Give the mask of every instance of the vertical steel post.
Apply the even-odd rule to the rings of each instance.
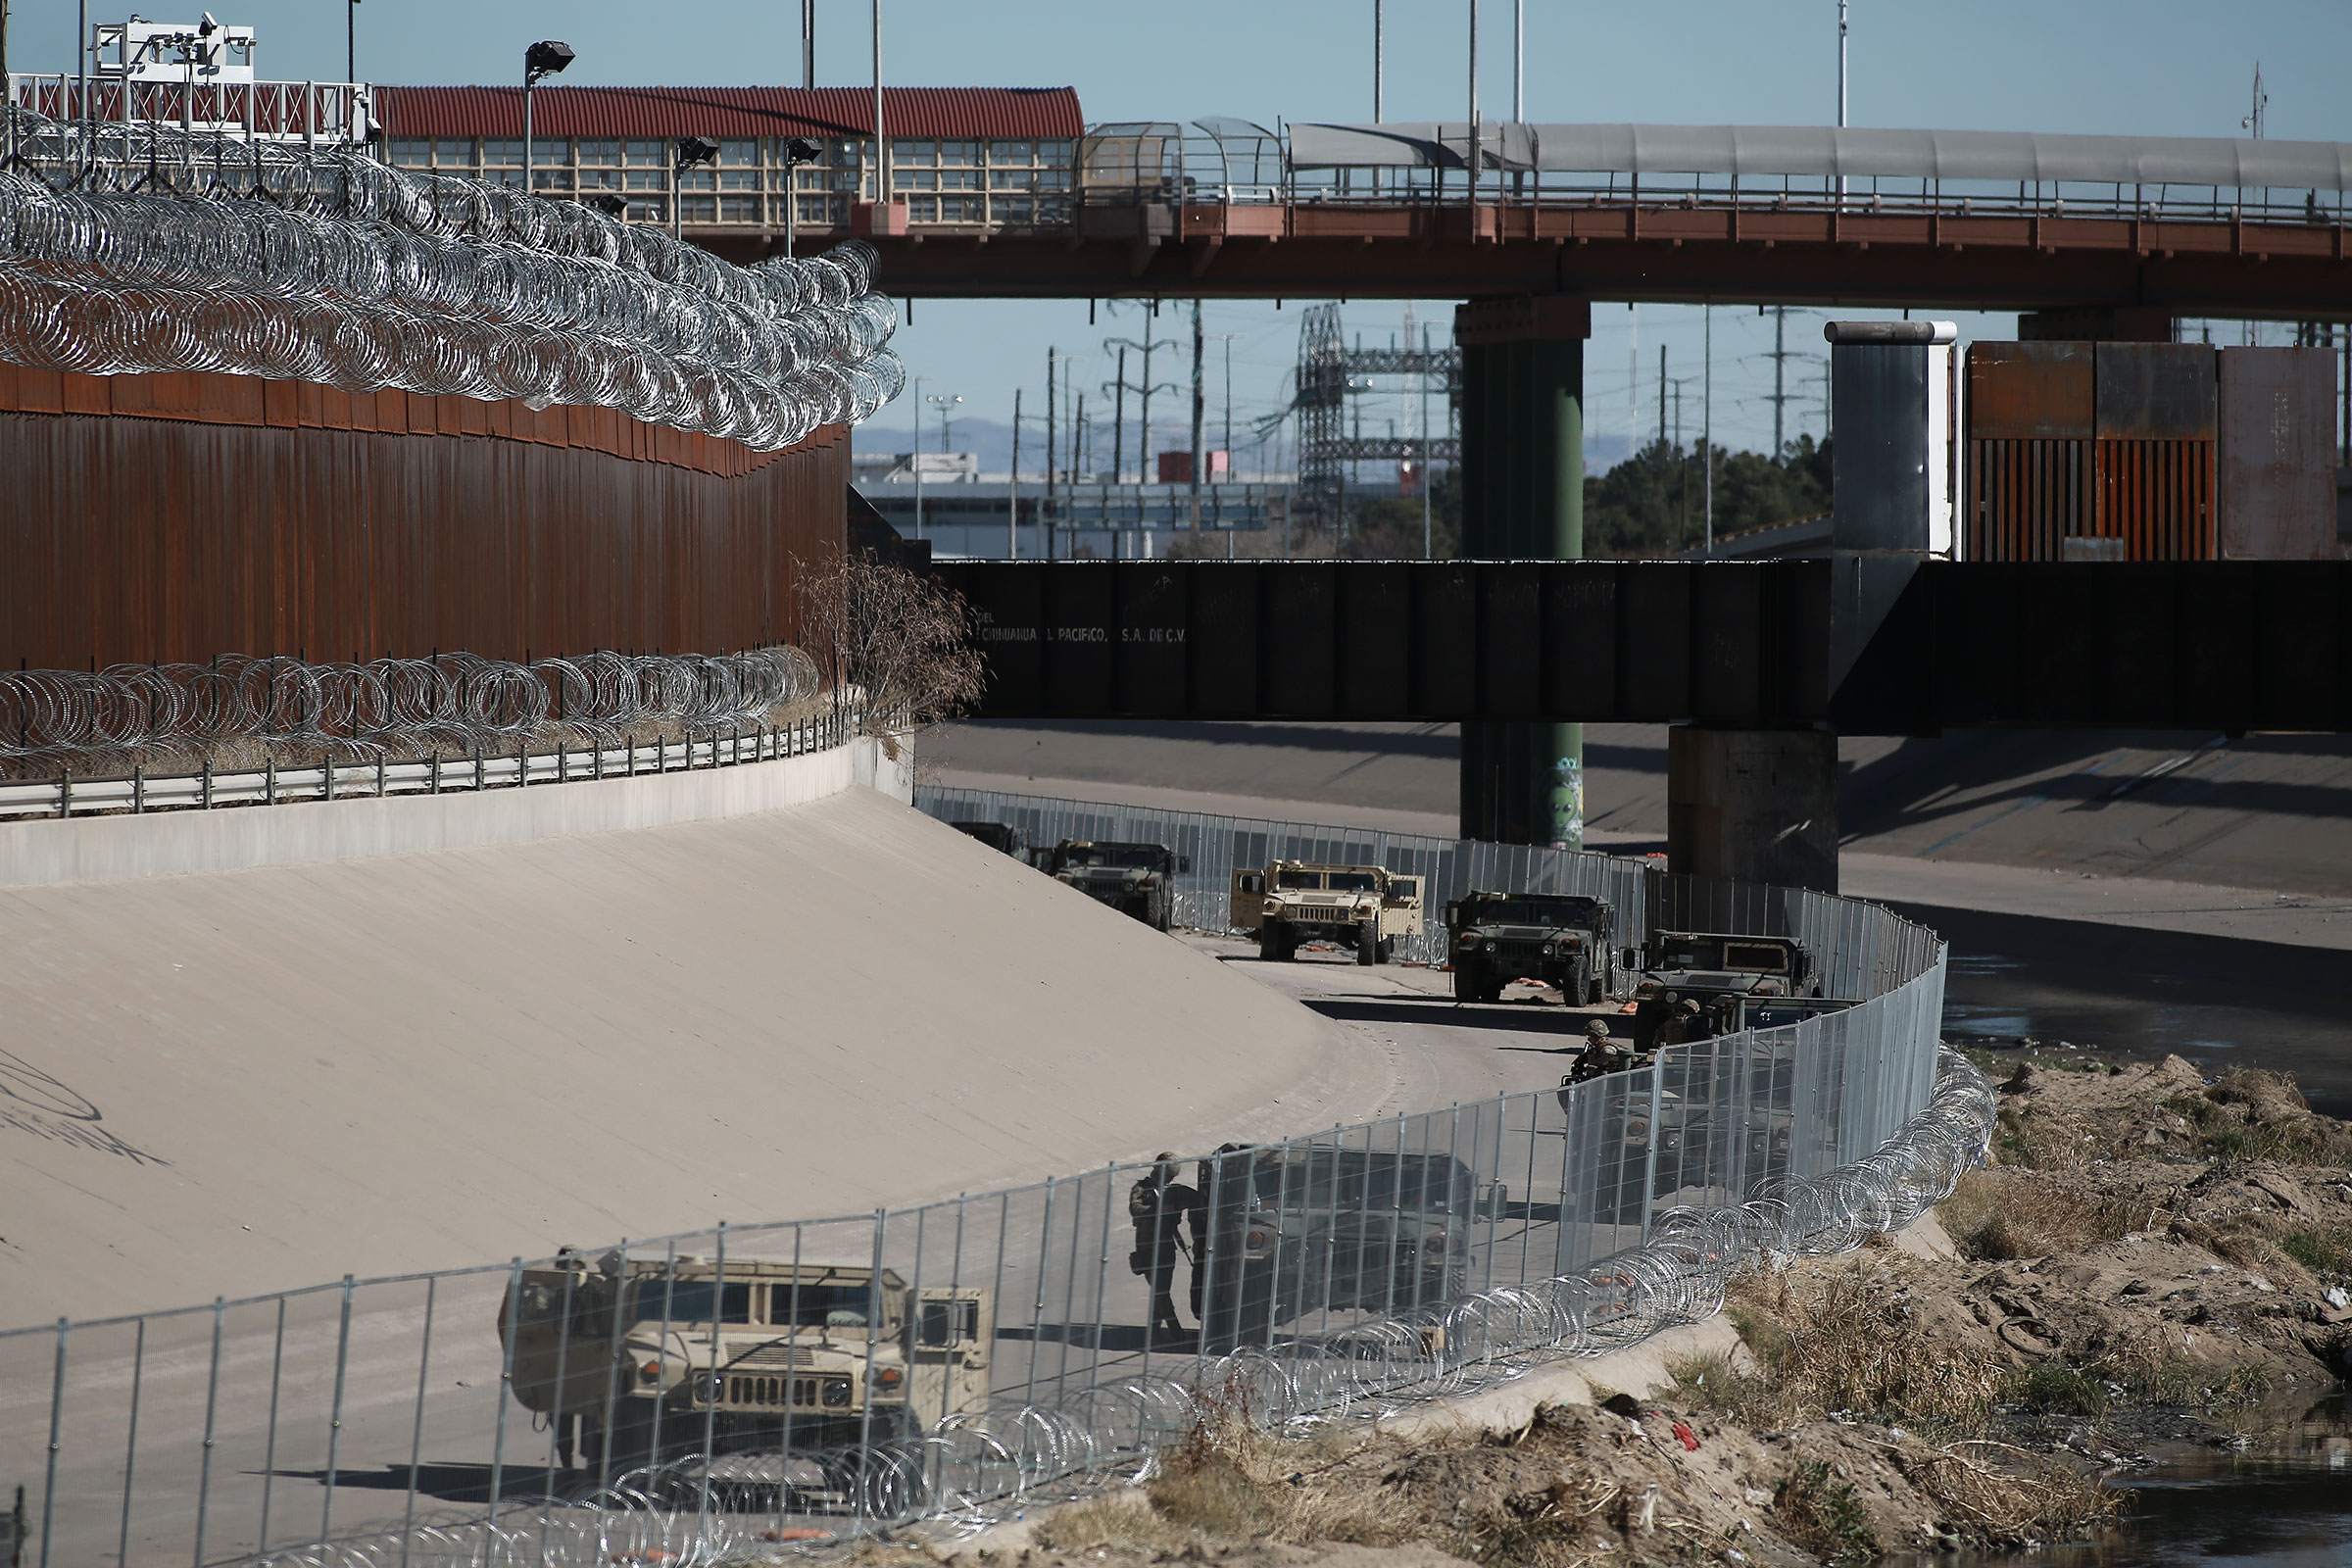
[[[194,1539],[193,1562],[200,1568],[204,1561],[205,1542],[209,1511],[209,1492],[213,1453],[216,1446],[217,1406],[220,1350],[225,1305],[223,1298],[216,1298],[208,1375],[208,1381]],[[328,1492],[331,1498],[331,1459]]]
[[[280,1405],[287,1299],[281,1295],[276,1301],[277,1308],[273,1344],[270,1406],[268,1417],[263,1469],[263,1487],[257,1546],[261,1550],[268,1551],[275,1448]]]
[[[1114,1161],[1104,1167],[1105,1189],[1095,1311],[1092,1360],[1089,1372],[1089,1393],[1100,1387],[1107,1299],[1107,1283],[1110,1276],[1112,1214],[1115,1208],[1119,1165]],[[1092,1412],[1092,1401],[1090,1397],[1090,1419]]]
[[[346,1389],[350,1336],[355,1281],[354,1276],[347,1274],[342,1279],[338,1336],[321,1514],[320,1541],[330,1537],[334,1488],[336,1484],[343,1407]]]
[[[951,1268],[950,1293],[952,1328],[956,1331],[948,1348],[951,1361],[956,1354],[954,1340],[960,1338],[961,1317],[959,1294],[961,1287],[961,1253],[964,1240],[968,1202],[966,1195],[958,1194],[956,1230]],[[944,1423],[951,1412],[952,1397],[952,1378],[942,1371],[940,1422]],[[978,1320],[975,1312],[974,1331],[978,1332]]]
[[[432,1332],[437,1301],[437,1276],[428,1276],[424,1315],[421,1332],[416,1398],[413,1419],[410,1472],[404,1504],[401,1550],[401,1568],[408,1568],[414,1538],[415,1509],[419,1487],[422,1432],[429,1383],[429,1369]]]
[[[143,1316],[136,1324],[133,1374],[129,1398],[122,1499],[120,1520],[118,1563],[128,1564],[128,1528],[132,1502],[135,1492],[135,1465],[139,1408],[142,1386],[146,1320]],[[205,1456],[209,1462],[209,1447]]]
[[[522,1262],[518,1255],[511,1259],[505,1321],[509,1327],[504,1337],[501,1377],[495,1395],[497,1400],[492,1460],[488,1491],[489,1525],[495,1530],[502,1501],[507,1416],[513,1384],[516,1342],[519,1338],[519,1293]]]
[[[41,1542],[39,1555],[39,1568],[49,1568],[58,1462],[61,1449],[63,1396],[71,1327],[70,1320],[62,1316],[57,1322],[52,1393],[41,1517]]]
[[[792,1283],[787,1293],[787,1320],[793,1345],[797,1348],[799,1326],[799,1301],[801,1286],[801,1265],[804,1251],[805,1226],[794,1224]],[[789,1457],[791,1446],[794,1400],[788,1396],[785,1402],[780,1441],[780,1450]],[[780,1488],[779,1506],[787,1499],[788,1492]],[[771,1286],[771,1323],[773,1318]]]
[[[1028,1396],[1031,1403],[1037,1400],[1039,1347],[1042,1343],[1043,1313],[1046,1302],[1047,1281],[1051,1258],[1053,1218],[1055,1179],[1049,1176],[1044,1185],[1043,1214],[1037,1263],[1028,1380]]]
[[[862,1522],[875,1495],[870,1483],[872,1475],[872,1419],[873,1368],[883,1305],[882,1278],[888,1210],[878,1207],[873,1216],[869,1274],[863,1392],[860,1408],[858,1475],[861,1484],[859,1494],[853,1504],[853,1520]]]
[[[727,1226],[722,1219],[716,1226],[714,1250],[714,1280],[710,1300],[711,1322],[710,1329],[711,1364],[706,1376],[705,1395],[706,1416],[703,1440],[703,1479],[698,1488],[697,1544],[708,1542],[710,1494],[710,1470],[714,1451],[715,1418],[725,1385],[723,1363],[726,1354],[723,1338]],[[879,1304],[879,1236],[877,1232],[875,1273],[870,1285],[866,1369],[867,1406],[870,1414],[873,1339]]]

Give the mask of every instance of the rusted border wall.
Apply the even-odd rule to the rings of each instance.
[[[795,449],[764,455],[733,442],[648,425],[610,411],[376,392],[207,373],[98,377],[0,366],[0,662],[32,668],[204,660],[228,652],[336,660],[459,650],[512,659],[608,648],[719,653],[798,636],[793,591],[801,566],[834,560],[844,547],[850,445],[846,428],[827,427]]]

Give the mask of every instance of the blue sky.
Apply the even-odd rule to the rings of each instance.
[[[2352,4],[2344,0],[1853,0],[1850,115],[1853,124],[2190,135],[2237,135],[2259,61],[2274,138],[2352,139],[2352,100],[2341,79],[2352,51]],[[1089,121],[1236,115],[1259,122],[1370,118],[1372,0],[1191,0],[1181,7],[1123,0],[883,0],[885,76],[895,84],[1075,85]],[[1661,0],[1648,4],[1528,0],[1525,115],[1533,121],[1828,123],[1836,113],[1836,0]],[[510,81],[530,39],[562,37],[580,55],[564,80],[589,84],[797,82],[799,6],[780,0],[715,0],[655,8],[597,0],[365,0],[358,10],[361,75],[385,82]],[[1088,326],[1085,301],[923,303],[896,345],[926,390],[962,395],[965,415],[1004,422],[1016,383],[1041,396],[1047,344],[1081,353],[1079,383],[1108,380],[1102,337],[1138,334],[1136,314]],[[1599,308],[1588,359],[1588,423],[1603,453],[1634,423],[1655,426],[1657,344],[1666,343],[1672,378],[1701,374],[1699,312],[1647,306],[1639,313],[1641,374],[1628,410],[1629,313]],[[1389,0],[1385,111],[1390,119],[1462,118],[1467,102],[1467,0]],[[331,0],[204,0],[221,20],[257,25],[264,75],[340,77],[346,7]],[[1734,446],[1769,443],[1771,323],[1746,307],[1715,312],[1715,429]],[[1237,424],[1273,405],[1296,351],[1298,307],[1210,303],[1205,330],[1231,333]],[[70,69],[74,10],[55,0],[14,0],[10,59],[17,71]],[[871,81],[866,0],[818,0],[818,81]],[[1481,0],[1481,109],[1492,119],[1511,110],[1510,0]],[[1401,304],[1357,302],[1346,311],[1347,327],[1381,342],[1401,323]],[[1819,318],[1790,315],[1789,346],[1820,354]],[[879,418],[871,445],[905,445],[908,421],[896,407]],[[1964,318],[1964,335],[2010,336],[2013,318]],[[1165,426],[1154,407],[1155,446],[1182,445],[1173,399]],[[1211,427],[1221,418],[1222,360],[1211,344]],[[1698,380],[1683,387],[1685,435],[1696,431]],[[1415,316],[1445,324],[1451,302],[1422,302]],[[1818,405],[1790,411],[1791,428],[1818,428]],[[1171,303],[1154,335],[1187,330]],[[121,20],[102,0],[92,18]]]

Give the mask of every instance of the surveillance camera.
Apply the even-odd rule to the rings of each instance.
[[[220,24],[208,10],[202,13],[199,30],[199,37],[209,37],[220,28]]]

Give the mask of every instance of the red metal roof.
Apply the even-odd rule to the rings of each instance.
[[[852,136],[871,132],[871,88],[693,87],[577,87],[541,85],[534,94],[534,133],[554,137],[741,137],[790,135]],[[1079,137],[1084,122],[1074,88],[883,88],[885,127],[893,137]],[[520,87],[385,86],[379,89],[378,111],[390,136],[520,136],[522,127]]]

